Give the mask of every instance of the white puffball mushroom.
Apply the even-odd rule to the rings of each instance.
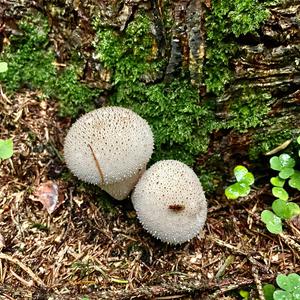
[[[132,201],[138,217],[143,226],[150,234],[164,242],[172,244],[181,244],[195,237],[203,227],[207,216],[207,204],[204,192],[197,176],[192,169],[183,163],[175,160],[164,160],[156,163],[149,168],[142,176],[136,186],[132,196]]]
[[[144,171],[153,151],[153,135],[150,127],[144,119],[134,112],[125,108],[112,106],[100,108],[90,112],[79,118],[71,127],[65,139],[64,146],[64,155],[66,163],[70,170],[80,179],[86,182],[99,185],[104,190],[117,200],[122,200],[127,197]]]

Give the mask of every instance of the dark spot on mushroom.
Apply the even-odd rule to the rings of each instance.
[[[169,209],[174,211],[177,212],[181,211],[185,209],[185,206],[181,204],[172,204],[168,206]]]

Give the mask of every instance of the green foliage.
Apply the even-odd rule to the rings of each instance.
[[[268,230],[269,231],[274,234],[278,234],[282,232],[282,223],[281,218],[275,215],[275,214],[268,210],[264,210],[261,214],[261,218],[264,223],[265,223]]]
[[[276,215],[282,219],[290,219],[294,216],[300,213],[300,211],[299,207],[296,203],[290,202],[280,199],[276,199],[272,204],[272,209],[275,213]]]
[[[229,68],[229,64],[230,60],[236,53],[237,48],[233,38],[250,33],[254,33],[260,26],[263,21],[268,17],[268,13],[263,4],[257,0],[238,0],[234,1],[220,0],[212,0],[212,8],[209,12],[206,18],[207,40],[207,60],[205,68],[206,78],[205,83],[207,87],[207,90],[218,94],[223,91],[225,84],[228,83],[233,76]]]
[[[194,164],[195,156],[206,150],[209,140],[208,134],[214,129],[216,125],[210,104],[200,105],[198,91],[183,76],[175,79],[170,83],[161,82],[153,83],[151,79],[157,77],[165,62],[158,59],[153,51],[154,39],[151,34],[151,23],[149,17],[145,14],[138,14],[128,26],[125,32],[119,33],[113,29],[102,26],[99,22],[95,22],[97,34],[96,48],[101,61],[112,73],[113,90],[109,100],[110,104],[131,108],[148,121],[153,130],[155,139],[155,151],[153,160],[172,158],[180,160],[190,165]]]
[[[276,279],[276,281],[277,285],[282,289],[276,289],[273,295],[274,299],[275,300],[300,300],[300,276],[297,274],[293,273],[288,275],[279,274]]]
[[[60,72],[55,68],[55,55],[49,44],[48,35],[50,29],[46,18],[37,12],[34,16],[25,16],[19,23],[20,30],[22,30],[22,35],[12,36],[11,40],[11,44],[0,57],[4,60],[9,62],[9,68],[6,73],[0,73],[0,81],[2,81],[8,93],[19,90],[21,88],[37,89],[41,91],[45,97],[58,99],[61,105],[61,114],[76,117],[80,111],[88,111],[94,108],[93,100],[99,93],[99,91],[93,90],[78,81],[78,69],[75,65],[70,65]]]
[[[5,139],[7,140],[0,139],[0,162],[3,159],[7,159],[11,157],[13,154],[13,143],[12,139]]]
[[[249,128],[255,128],[259,126],[263,125],[263,121],[265,120],[266,116],[270,109],[267,102],[272,96],[268,93],[263,93],[256,90],[245,87],[243,87],[237,96],[233,98],[229,105],[228,110],[229,108],[230,119],[224,124],[224,128],[233,128],[240,132],[245,132]]]
[[[8,66],[6,62],[0,62],[0,73],[6,72],[8,70]]]
[[[285,188],[286,181],[289,186],[298,190],[300,190],[300,171],[295,170],[296,161],[287,153],[283,153],[282,155],[276,156],[271,157],[270,161],[270,165],[271,169],[279,172],[278,176],[270,178],[270,181],[273,186],[272,190],[272,194],[277,198],[272,205],[272,209],[275,215],[270,211],[266,210],[262,213],[261,217],[263,222],[266,223],[268,230],[273,233],[278,233],[282,232],[282,228],[281,219],[287,220],[292,218],[295,216],[300,214],[300,209],[298,204],[289,201],[289,195]],[[299,142],[299,136],[296,141]],[[281,221],[279,223],[278,217]]]
[[[266,299],[267,300],[300,300],[300,277],[297,273],[292,273],[288,275],[281,274],[277,275],[276,280],[276,282],[280,289],[276,289],[274,285],[270,284],[267,284],[263,286],[264,295]]]
[[[239,165],[234,168],[234,174],[237,181],[237,182],[229,186],[225,189],[225,194],[228,199],[236,199],[240,197],[243,197],[248,195],[250,191],[250,187],[254,182],[254,177],[252,173],[248,171],[246,167],[242,166]]]
[[[265,298],[265,300],[274,300],[273,295],[273,294],[275,290],[275,289],[274,285],[271,284],[267,284],[263,286],[263,291]]]
[[[248,300],[250,296],[250,293],[248,291],[244,290],[240,290],[239,293],[241,297],[245,300]]]

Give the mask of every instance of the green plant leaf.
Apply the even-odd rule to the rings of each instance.
[[[252,173],[251,172],[247,172],[249,173],[246,173],[242,179],[243,180],[238,181],[241,183],[243,183],[249,186],[253,184],[254,182],[254,177]]]
[[[273,295],[273,294],[275,290],[275,286],[271,284],[267,284],[263,286],[263,291],[265,298],[265,300],[274,300]]]
[[[272,190],[272,194],[277,198],[287,201],[289,197],[289,196],[285,189],[281,187],[273,187]]]
[[[0,62],[0,73],[6,72],[8,70],[8,66],[6,62]]]
[[[283,167],[279,174],[279,177],[283,179],[287,179],[288,178],[292,175],[293,175],[295,171],[294,170],[293,168],[287,167]]]
[[[272,204],[272,208],[276,215],[281,218],[284,219],[290,219],[294,216],[299,214],[300,213],[300,209],[298,205],[298,204],[291,202],[287,202],[281,199],[276,199]]]
[[[268,210],[264,210],[261,214],[261,218],[264,223],[266,224],[272,222],[274,218],[274,214],[270,211]]]
[[[243,182],[237,182],[236,185],[237,189],[239,193],[240,197],[244,197],[248,195],[250,192],[250,186],[246,184]]]
[[[291,294],[292,293],[286,292],[288,291],[276,290],[273,295],[274,299],[275,300],[293,300],[293,298]]]
[[[267,228],[269,232],[276,234],[281,233],[282,231],[282,223],[280,218],[270,211],[268,210],[264,210],[261,215],[261,218],[264,223],[265,223]]]
[[[4,140],[0,139],[0,159],[6,159],[10,158],[13,154],[13,143],[12,139],[10,139]]]
[[[278,157],[277,156],[273,156],[272,158],[271,156],[270,163],[270,167],[274,170],[280,171],[282,167],[282,166]]]
[[[242,298],[246,300],[250,299],[249,298],[250,293],[248,291],[244,290],[240,290],[239,293]]]
[[[291,177],[288,183],[290,187],[294,188],[300,191],[300,172],[296,170],[294,174]]]
[[[300,136],[298,136],[297,139],[297,143],[300,144]]]
[[[236,178],[237,181],[241,181],[243,178],[248,172],[247,168],[241,165],[239,165],[235,167],[234,170],[234,174]]]
[[[282,223],[280,218],[279,217],[280,222],[278,223],[270,223],[266,224],[266,226],[269,232],[274,233],[272,234],[277,234],[282,233],[283,229],[282,228]]]
[[[276,177],[272,177],[270,180],[270,181],[273,186],[282,187],[284,186],[285,182],[285,180],[277,176]]]
[[[298,290],[293,292],[292,294],[293,296],[293,300],[300,300],[300,289],[298,289]]]
[[[272,204],[272,208],[275,214],[279,217],[283,219],[289,219],[289,211],[287,205],[288,203],[285,201],[281,199],[276,199]]]
[[[279,158],[280,162],[282,166],[282,167],[286,167],[293,168],[295,165],[295,160],[289,155],[285,153],[284,153],[279,156]]]
[[[293,286],[291,282],[288,277],[289,276],[287,276],[283,274],[279,274],[276,278],[276,282],[278,286],[282,289],[286,291],[293,291]]]
[[[242,182],[238,182],[228,186],[225,190],[225,196],[229,199],[236,199],[239,197],[243,197],[248,195],[250,191],[250,186]]]
[[[295,273],[292,273],[287,276],[288,280],[290,283],[292,287],[292,291],[298,291],[299,295],[300,293],[300,277],[299,275]]]
[[[291,218],[300,214],[300,208],[298,204],[293,202],[288,202],[288,206],[290,213],[291,217],[289,218]]]
[[[229,186],[225,189],[225,197],[226,195],[227,199],[231,199],[233,200],[237,199],[240,195],[238,191],[235,187],[234,184]]]
[[[295,165],[295,160],[285,153],[284,153],[279,156],[280,157],[274,156],[270,159],[270,165],[273,170],[281,171],[282,169],[286,167],[289,168],[293,168]]]

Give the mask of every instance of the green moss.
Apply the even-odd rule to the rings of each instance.
[[[205,73],[205,82],[208,92],[212,92],[218,94],[222,92],[226,84],[233,78],[233,74],[229,67],[229,63],[232,57],[236,54],[237,48],[235,38],[248,33],[254,33],[267,18],[269,14],[265,7],[266,1],[262,2],[257,0],[212,0],[212,9],[208,11],[206,18],[207,41]]]
[[[151,20],[146,14],[140,14],[132,21],[125,32],[119,33],[112,29],[96,25],[98,33],[97,50],[102,63],[111,70],[112,74],[113,91],[109,99],[110,104],[123,106],[131,108],[147,120],[152,128],[155,136],[155,147],[154,160],[165,159],[177,159],[192,165],[197,155],[202,152],[206,151],[209,140],[209,134],[215,127],[214,115],[209,104],[200,105],[198,91],[184,78],[184,74],[179,78],[170,83],[160,82],[154,83],[147,79],[160,76],[158,72],[165,66],[165,61],[157,59],[153,50],[156,43],[150,32]]]
[[[266,130],[261,130],[257,133],[252,136],[252,142],[249,149],[249,156],[252,161],[260,157],[260,155],[268,152],[279,146],[288,140],[297,137],[300,133],[300,129],[294,128],[293,120],[286,122],[287,121],[281,122],[278,118],[274,119],[273,118],[268,120],[273,125]],[[281,128],[286,128],[284,130]]]
[[[93,100],[99,93],[99,91],[91,89],[79,81],[78,75],[79,71],[77,65],[71,64],[61,71],[56,69],[55,64],[55,55],[53,49],[50,47],[48,34],[50,30],[47,20],[43,15],[37,13],[32,16],[25,16],[19,23],[20,29],[23,35],[11,37],[11,44],[0,56],[0,60],[8,62],[8,72],[0,74],[0,80],[4,85],[7,93],[11,93],[20,89],[24,88],[41,91],[45,97],[58,99],[61,105],[61,114],[76,117],[80,111],[88,111],[94,108]]]
[[[271,99],[271,95],[268,93],[247,88],[248,87],[243,87],[235,96],[231,101],[228,108],[228,111],[230,118],[223,126],[223,128],[233,128],[241,133],[246,132],[248,128],[255,128],[263,125],[264,120],[265,120],[270,109],[267,102]]]

